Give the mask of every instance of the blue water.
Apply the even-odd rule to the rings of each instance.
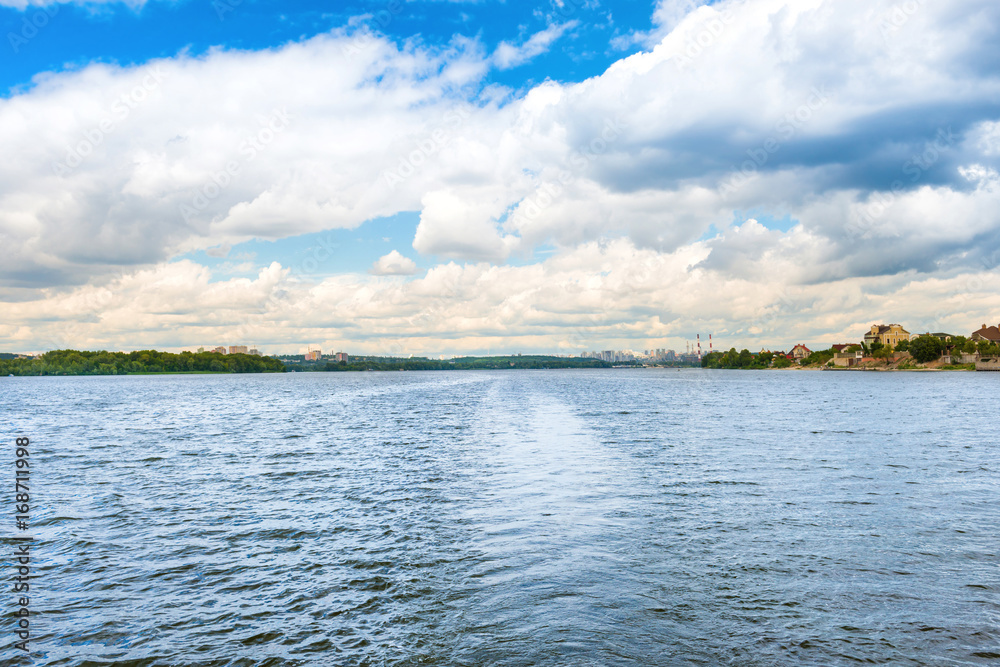
[[[31,595],[34,665],[986,665],[1000,661],[1000,461],[995,417],[1000,374],[573,370],[533,371],[0,379],[6,443],[16,433],[32,437],[36,576]],[[13,619],[5,619],[4,659],[12,658]],[[10,610],[16,599],[7,586],[2,603]]]

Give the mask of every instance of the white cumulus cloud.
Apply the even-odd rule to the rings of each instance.
[[[37,335],[55,338],[54,320],[92,344],[143,339],[146,345],[218,337],[241,326],[276,344],[326,328],[371,350],[391,339],[425,350],[474,347],[476,340],[558,341],[566,349],[632,338],[681,337],[694,326],[732,336],[788,336],[788,343],[851,333],[874,311],[943,331],[981,321],[996,300],[974,278],[995,273],[1000,236],[997,44],[1000,7],[994,0],[902,4],[886,0],[724,0],[710,4],[666,0],[658,5],[656,43],[579,83],[546,82],[519,94],[482,85],[490,67],[511,67],[543,53],[574,27],[563,23],[490,54],[475,39],[459,38],[436,48],[343,30],[261,51],[214,50],[126,67],[103,64],[37,75],[31,87],[0,100],[0,144],[13,159],[0,163],[0,289],[6,346],[21,350]],[[399,281],[347,274],[315,284],[295,283],[273,266],[250,282],[212,281],[207,268],[171,260],[191,250],[232,247],[253,238],[278,239],[336,228],[352,228],[409,210],[420,213],[411,248],[442,262],[419,277]],[[268,318],[247,324],[246,312],[262,309]],[[789,231],[777,231],[769,220],[793,219]],[[941,305],[931,312],[921,289]],[[216,305],[238,294],[232,309]]]
[[[418,272],[417,264],[411,259],[404,256],[396,250],[393,250],[376,261],[368,273],[379,276],[395,276],[412,275]]]
[[[534,34],[522,44],[516,45],[506,41],[500,42],[493,55],[493,62],[500,69],[508,69],[519,66],[548,51],[552,44],[568,31],[576,27],[580,23],[574,20],[559,24],[554,24]]]

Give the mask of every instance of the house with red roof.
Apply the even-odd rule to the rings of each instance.
[[[970,339],[977,342],[986,341],[996,343],[1000,342],[1000,327],[996,326],[988,326],[984,323],[981,329],[971,334]]]

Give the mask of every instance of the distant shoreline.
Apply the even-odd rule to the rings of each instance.
[[[447,360],[434,360],[424,357],[376,357],[358,356],[343,361],[266,357],[241,354],[201,353],[184,352],[177,354],[149,350],[124,353],[60,350],[45,353],[39,357],[0,360],[0,376],[22,376],[208,375],[286,373],[393,372],[424,371],[600,369],[664,369],[796,371],[819,370],[878,372],[905,372],[976,371],[975,365],[944,364],[943,359],[916,366],[909,358],[889,361],[866,360],[864,364],[848,367],[834,367],[827,357],[806,360],[814,362],[800,365],[781,359],[782,365],[764,366],[756,363],[740,367],[711,365],[712,357],[706,358],[708,365],[674,364],[613,363],[593,358],[538,355],[519,355],[488,357],[458,357]]]
[[[245,372],[241,373],[222,371],[193,371],[110,373],[41,373],[15,375],[3,374],[0,379],[11,377],[109,377],[194,376],[268,375],[301,374],[306,375],[336,373],[365,373],[446,372],[535,370],[540,371],[563,370],[630,370],[693,371],[721,371],[744,372],[748,371],[769,372],[853,372],[876,373],[921,373],[978,372],[973,368],[851,368],[808,367],[737,369],[715,369],[690,366],[678,367],[648,366],[610,366],[606,367],[586,366],[568,366],[559,368],[465,368],[383,369],[354,369],[339,371],[298,370]]]

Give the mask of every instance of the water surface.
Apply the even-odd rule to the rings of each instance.
[[[32,587],[35,665],[986,665],[1000,660],[1000,505],[995,401],[1000,375],[630,370],[530,371],[0,379],[0,402],[18,432],[33,437],[33,490],[38,578]]]

